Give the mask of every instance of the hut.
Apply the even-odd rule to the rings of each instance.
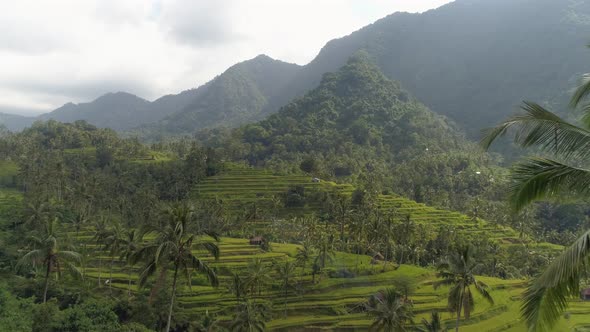
[[[254,236],[256,237],[251,237],[249,240],[249,244],[252,245],[262,245],[265,241],[265,239],[261,236]]]
[[[377,252],[376,254],[372,256],[371,264],[378,264],[378,262],[383,262],[385,259],[383,255],[381,253]]]
[[[580,294],[580,298],[585,301],[590,301],[590,288],[586,288],[586,289],[581,290]]]

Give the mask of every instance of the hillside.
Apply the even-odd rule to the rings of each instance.
[[[151,102],[126,92],[108,93],[88,103],[68,103],[55,110],[36,117],[25,117],[9,114],[0,114],[0,122],[6,125],[9,130],[20,130],[30,125],[36,120],[56,120],[62,122],[73,122],[77,120],[84,120],[91,124],[101,128],[109,128],[120,131],[144,132],[147,137],[154,133],[161,134],[175,134],[190,133],[203,128],[225,126],[234,126],[262,119],[269,99],[277,93],[294,75],[299,66],[271,59],[263,54],[253,59],[236,64],[211,81],[197,88],[161,97]]]
[[[585,72],[588,53],[584,46],[590,33],[590,1],[516,0],[459,0],[421,14],[395,13],[344,37],[327,42],[315,59],[305,66],[290,64],[262,55],[235,65],[211,81],[198,88],[163,97],[151,103],[127,94],[108,94],[93,102],[76,105],[68,104],[39,118],[66,121],[83,119],[100,127],[111,127],[118,130],[128,130],[139,127],[135,132],[147,137],[191,133],[202,128],[233,127],[262,119],[318,85],[325,73],[335,71],[346,63],[348,58],[360,50],[365,50],[387,77],[399,81],[420,100],[435,112],[449,117],[457,123],[472,137],[478,137],[481,129],[512,113],[523,99],[539,101],[551,106],[564,105],[569,91],[576,83],[580,73]],[[20,129],[23,119],[5,121],[11,128]]]
[[[157,130],[172,134],[185,133],[191,133],[199,129],[224,126],[231,127],[261,119],[267,114],[263,112],[267,107],[269,99],[282,89],[285,84],[292,79],[299,66],[272,59],[264,54],[253,59],[236,64],[198,90],[204,90],[194,99],[179,111],[166,117],[156,126]]]
[[[518,0],[458,0],[439,8],[420,14],[397,13],[384,18],[345,37],[328,42],[315,59],[300,70],[295,78],[271,104],[275,109],[317,85],[324,73],[333,71],[345,64],[349,56],[362,49],[369,53],[386,76],[399,81],[419,99],[437,113],[448,116],[462,126],[472,136],[478,136],[480,130],[511,114],[523,99],[543,102],[551,106],[568,104],[562,101],[588,66],[588,51],[585,47],[590,33],[590,1]]]
[[[386,78],[372,62],[364,52],[359,52],[349,60],[347,64],[336,72],[326,74],[319,86],[300,98],[296,99],[266,120],[237,129],[230,140],[238,137],[250,147],[245,158],[258,165],[271,164],[275,161],[297,163],[311,158],[315,164],[309,172],[329,176],[354,176],[371,166],[374,175],[382,174],[391,164],[415,158],[425,153],[432,154],[466,148],[470,145],[462,139],[460,132],[451,123],[430,111],[401,88],[399,84]],[[206,133],[202,135],[206,141],[212,137]]]
[[[34,121],[36,117],[28,116],[22,116],[14,114],[4,113],[0,113],[0,125],[4,126],[8,129],[12,131],[16,131],[21,130],[26,127],[31,125]]]
[[[38,116],[39,120],[56,120],[61,122],[68,123],[78,120],[84,120],[99,127],[120,130],[134,126],[146,111],[150,103],[147,101],[129,93],[121,92],[109,93],[102,96],[91,102],[77,104],[69,103],[49,113]]]
[[[336,251],[324,274],[313,276],[311,260],[306,267],[296,269],[292,277],[292,286],[285,297],[275,271],[276,267],[288,261],[294,262],[301,245],[273,242],[270,252],[249,244],[246,238],[222,237],[219,243],[221,258],[217,261],[198,250],[193,251],[218,270],[220,287],[211,289],[202,277],[197,276],[191,279],[192,288],[180,286],[175,316],[179,319],[201,317],[208,313],[226,325],[232,318],[234,307],[237,302],[232,291],[232,272],[245,277],[256,259],[260,260],[264,270],[272,277],[261,294],[251,297],[257,301],[271,305],[271,319],[266,323],[269,331],[313,330],[362,331],[373,322],[360,308],[367,298],[390,286],[393,280],[407,276],[416,282],[416,289],[409,295],[414,304],[416,323],[429,316],[432,310],[440,310],[445,326],[453,327],[454,317],[446,312],[446,288],[433,289],[432,283],[437,279],[432,268],[386,263],[372,264],[370,256],[353,254]],[[303,185],[310,191],[337,191],[346,195],[351,194],[354,188],[328,182],[314,183],[304,174],[285,176],[273,174],[268,171],[228,163],[222,172],[195,187],[195,200],[222,197],[228,206],[236,206],[256,200],[262,205],[272,203],[259,194],[264,193],[269,198],[295,185]],[[125,297],[129,289],[134,298],[148,295],[137,289],[138,266],[130,267],[116,257],[111,270],[111,254],[93,241],[96,231],[91,227],[75,230],[72,224],[67,236],[77,243],[85,262],[81,269],[88,286],[96,294],[110,294],[109,286],[114,289],[115,296]],[[492,306],[476,296],[477,305],[469,320],[462,324],[461,331],[521,331],[523,326],[518,315],[520,294],[524,291],[526,281],[522,279],[479,278],[490,286],[495,302]],[[509,228],[495,229],[485,221],[471,222],[467,216],[452,212],[434,209],[399,197],[384,195],[379,198],[384,210],[396,205],[401,212],[411,214],[420,225],[451,226],[463,233],[471,233],[474,237],[495,234],[503,247],[521,247],[515,231]],[[561,320],[557,328],[565,330],[589,326],[588,304],[572,299],[570,318]],[[320,214],[320,210],[313,206],[281,211],[280,218],[287,218],[291,214]],[[18,206],[19,193],[3,189],[0,199],[7,206]],[[256,226],[265,225],[267,230],[271,230],[272,221],[265,216],[248,223]],[[343,271],[348,271],[356,277],[338,276]],[[538,246],[536,250],[547,250],[545,246]],[[6,222],[4,215],[0,214],[0,220]]]

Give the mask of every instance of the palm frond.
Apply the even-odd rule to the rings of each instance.
[[[488,290],[488,286],[484,283],[480,281],[476,281],[475,280],[474,285],[479,294],[491,304],[493,305],[494,303],[494,301],[491,295]]]
[[[69,274],[76,279],[83,279],[83,277],[82,273],[75,265],[70,262],[64,261],[66,262],[63,262]]]
[[[556,161],[544,158],[528,158],[525,161],[518,163],[513,167],[511,177],[514,182],[510,187],[511,195],[510,200],[512,205],[515,210],[520,210],[535,200],[554,197],[559,194],[588,194],[590,191],[590,171],[582,168],[575,167]]]
[[[584,126],[584,128],[590,129],[590,103],[588,103],[584,105],[582,109],[582,118],[581,116],[580,121]]]
[[[581,237],[550,264],[540,277],[530,284],[524,294],[523,303],[521,309],[522,314],[530,331],[541,332],[550,330],[559,318],[561,314],[567,307],[567,297],[577,295],[579,291],[579,284],[581,275],[590,255],[590,230]]]
[[[213,255],[216,260],[219,259],[220,254],[220,250],[218,246],[214,243],[208,242],[204,242],[206,243],[201,243],[200,246],[204,248],[206,250],[212,255]]]
[[[37,249],[28,252],[24,256],[19,259],[15,267],[16,272],[21,271],[21,269],[25,266],[29,266],[33,264],[33,262],[38,262],[44,259],[43,251]]]
[[[480,142],[481,146],[487,150],[497,138],[505,135],[509,129],[516,129],[514,142],[522,147],[530,147],[535,146],[540,148],[544,151],[554,153],[563,156],[564,158],[577,157],[590,157],[590,131],[570,123],[535,103],[529,102],[525,102],[522,108],[526,113],[513,116],[495,128],[487,129],[483,131],[484,135]]]
[[[214,270],[210,268],[208,264],[202,261],[196,257],[192,255],[191,256],[191,263],[193,267],[194,268],[201,272],[205,273],[207,276],[209,281],[212,286],[216,287],[220,284],[219,283],[217,276]]]
[[[154,274],[157,268],[156,262],[153,260],[146,263],[146,264],[141,270],[138,281],[138,288],[140,288],[144,287],[149,277]]]
[[[79,253],[72,251],[59,251],[57,254],[58,258],[62,260],[75,262],[79,263],[80,262],[82,257],[81,256]]]
[[[574,93],[570,101],[570,106],[574,108],[578,106],[584,98],[585,99],[590,93],[590,74],[584,74],[582,78],[582,80],[580,84]]]

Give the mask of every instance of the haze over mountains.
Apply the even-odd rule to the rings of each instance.
[[[362,48],[388,78],[400,81],[404,87],[435,112],[449,117],[475,137],[481,128],[489,126],[513,112],[524,98],[560,106],[580,74],[586,71],[590,51],[584,47],[590,39],[590,1],[520,0],[459,0],[423,14],[395,13],[345,37],[328,42],[315,59],[305,66],[290,64],[262,56],[235,65],[208,83],[198,88],[163,97],[153,102],[125,93],[108,94],[89,103],[65,105],[50,113],[42,115],[38,119],[54,119],[67,122],[82,119],[98,126],[124,131],[140,127],[142,132],[172,134],[192,133],[199,129],[223,126],[234,126],[259,120],[277,111],[291,100],[316,87],[325,73],[335,71]],[[35,119],[0,115],[0,119],[11,129],[18,129]]]

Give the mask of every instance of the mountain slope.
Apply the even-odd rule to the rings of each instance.
[[[139,127],[149,131],[153,130],[170,134],[189,133],[201,128],[216,126],[234,126],[261,119],[268,100],[278,92],[286,82],[291,81],[299,66],[271,59],[263,54],[255,58],[235,65],[211,81],[198,88],[184,91],[178,94],[167,95],[151,102],[125,92],[108,93],[91,102],[77,104],[69,103],[49,113],[41,115],[36,119],[43,120],[52,119],[63,122],[72,122],[78,120],[84,120],[98,127],[107,127],[121,131],[127,131]],[[13,127],[11,120],[9,128],[20,129],[24,127],[16,123]],[[27,125],[32,123],[32,119],[28,119]],[[162,122],[155,126],[158,121]]]
[[[335,70],[344,64],[349,56],[360,49],[366,50],[389,78],[396,79],[434,111],[450,117],[475,136],[481,128],[489,126],[513,112],[524,98],[559,106],[582,71],[586,71],[590,54],[585,47],[590,33],[590,1],[520,0],[458,0],[438,9],[421,14],[395,13],[345,37],[330,41],[313,61],[304,67],[290,84],[270,102],[271,107],[276,107],[314,87],[321,79],[323,73]]]
[[[221,126],[236,126],[244,123],[262,119],[265,114],[263,110],[267,109],[268,100],[278,92],[287,82],[291,81],[299,67],[294,64],[290,64],[276,60],[264,55],[255,58],[235,65],[202,87],[202,93],[180,111],[167,117],[161,121],[159,129],[169,133],[190,132],[203,128]]]
[[[73,122],[77,120],[84,120],[98,127],[108,127],[116,130],[120,130],[128,128],[136,123],[146,111],[149,106],[149,102],[134,95],[123,92],[109,93],[102,96],[91,102],[77,104],[69,103],[49,113],[39,116],[39,119],[44,120],[52,119],[62,122]]]
[[[0,112],[0,125],[4,126],[8,129],[12,131],[18,131],[23,129],[31,125],[35,121],[35,117],[29,116],[24,116],[8,113]]]
[[[401,88],[399,84],[386,78],[369,59],[367,53],[361,52],[351,58],[346,65],[336,72],[325,74],[319,86],[302,97],[295,100],[267,119],[258,123],[242,126],[232,136],[237,137],[250,148],[246,158],[253,164],[293,163],[312,158],[319,164],[315,173],[339,176],[358,175],[369,167],[373,174],[385,174],[393,163],[414,158],[424,153],[430,154],[463,148],[466,144],[458,131],[443,118],[430,111]],[[203,138],[215,140],[216,135],[205,133]]]

